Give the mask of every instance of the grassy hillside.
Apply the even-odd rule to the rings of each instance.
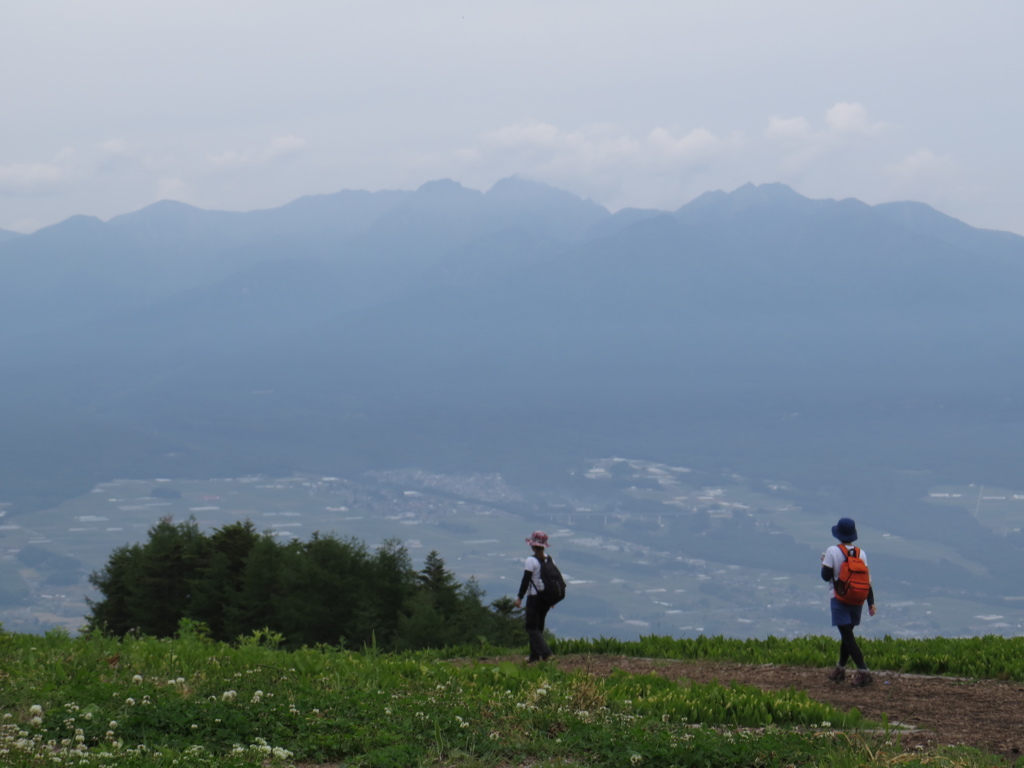
[[[393,656],[320,647],[287,652],[275,648],[282,639],[263,630],[230,645],[206,641],[197,627],[185,625],[173,641],[133,636],[120,641],[96,636],[71,638],[58,630],[42,637],[0,633],[0,753],[8,766],[264,766],[268,765],[451,766],[895,765],[998,765],[1000,760],[967,749],[902,754],[897,736],[883,724],[865,723],[855,709],[846,713],[814,701],[799,690],[769,692],[735,685],[681,685],[660,677],[619,674],[604,678],[543,664],[464,660],[497,651],[487,647]],[[759,661],[766,655],[787,663],[822,664],[833,646],[821,639],[732,642],[713,637],[691,642],[649,637],[638,644],[558,643],[556,652],[625,653]],[[874,642],[872,656],[899,659],[918,670],[959,672],[961,659],[992,675],[1022,679],[1020,639],[986,638],[960,641]]]

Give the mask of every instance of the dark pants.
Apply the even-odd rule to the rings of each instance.
[[[540,600],[538,596],[532,595],[527,597],[525,612],[525,628],[529,639],[530,651],[529,660],[534,661],[547,659],[552,653],[544,637],[545,618],[550,609],[549,605]]]
[[[854,627],[860,623],[863,606],[850,606],[840,602],[836,598],[832,598],[830,605],[833,626],[836,626],[840,634],[840,650],[839,665],[845,667],[848,661],[852,658],[858,669],[867,669],[864,657],[854,634]]]

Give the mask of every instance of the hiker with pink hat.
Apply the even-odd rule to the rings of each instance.
[[[530,651],[528,662],[546,661],[553,656],[544,636],[545,620],[548,612],[554,603],[543,598],[546,587],[542,575],[542,569],[546,561],[551,565],[554,565],[545,552],[548,545],[548,535],[542,531],[536,531],[524,541],[533,549],[533,554],[525,560],[524,572],[515,605],[521,607],[524,596],[526,597],[525,626],[529,641]],[[564,596],[564,580],[561,587]]]

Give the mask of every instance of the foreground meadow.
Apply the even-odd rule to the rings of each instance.
[[[901,747],[899,731],[884,720],[867,722],[856,709],[841,710],[810,699],[803,690],[769,690],[714,682],[681,684],[657,675],[618,673],[602,676],[553,664],[525,665],[505,651],[483,647],[393,655],[328,647],[278,650],[282,638],[264,629],[231,644],[208,641],[187,622],[175,638],[128,637],[120,641],[95,634],[75,639],[56,631],[42,637],[0,633],[0,763],[6,766],[256,766],[279,765],[426,766],[730,766],[1007,765],[1004,759],[965,748],[908,752]],[[802,641],[731,641],[713,637],[689,642],[650,637],[638,643],[562,641],[555,653],[714,658],[743,662],[824,665],[833,645],[821,638]],[[990,675],[1017,679],[1014,641],[988,638],[977,641],[945,641],[930,663],[928,646],[892,645],[904,665],[946,667],[927,671],[956,673],[957,660],[987,663]]]

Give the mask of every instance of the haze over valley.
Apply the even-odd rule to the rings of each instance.
[[[260,527],[303,538],[317,530],[379,541],[401,537],[416,560],[436,548],[459,578],[477,577],[491,599],[513,592],[530,530],[548,529],[572,591],[552,627],[561,634],[626,637],[651,633],[804,634],[829,630],[817,561],[837,517],[855,517],[878,584],[880,611],[864,630],[895,635],[1020,633],[1024,607],[1014,577],[1021,549],[1022,360],[1024,237],[971,227],[923,204],[810,199],[779,183],[708,192],[676,211],[626,209],[616,213],[551,186],[509,177],[483,193],[443,179],[410,191],[340,193],[305,197],[276,209],[230,214],[166,201],[107,221],[78,216],[29,235],[0,236],[0,408],[4,429],[0,437],[0,619],[6,628],[40,631],[50,623],[73,626],[88,575],[116,545],[138,540],[165,513],[215,526],[248,516]]]

